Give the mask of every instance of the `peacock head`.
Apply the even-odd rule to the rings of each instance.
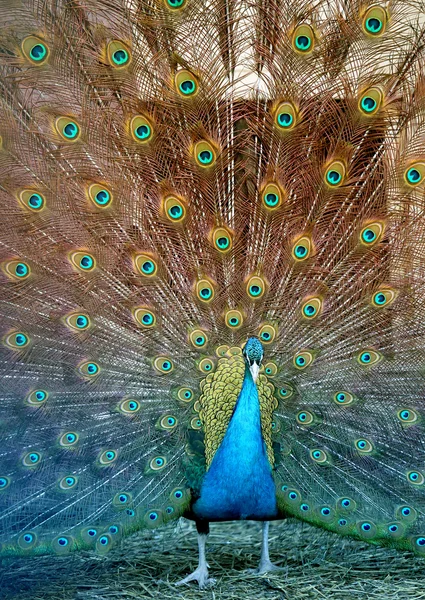
[[[243,350],[243,354],[250,370],[254,383],[257,379],[264,353],[262,345],[257,338],[252,337],[248,339],[248,340]]]

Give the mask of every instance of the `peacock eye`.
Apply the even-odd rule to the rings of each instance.
[[[354,396],[350,392],[344,391],[340,391],[335,394],[333,398],[335,402],[339,405],[342,405],[346,406],[352,404],[354,400]]]
[[[57,132],[62,139],[67,142],[74,142],[78,140],[80,136],[81,132],[80,127],[76,120],[71,119],[67,117],[58,117],[55,122],[55,127]]]
[[[195,160],[198,166],[205,168],[213,166],[216,161],[217,156],[214,147],[208,141],[205,140],[195,143],[194,152]]]
[[[133,260],[136,271],[140,274],[145,277],[154,277],[157,275],[158,267],[157,263],[153,256],[146,254],[141,253],[134,256]]]
[[[156,317],[153,311],[145,308],[136,308],[131,311],[136,322],[140,325],[145,328],[153,328],[156,324]]]
[[[243,317],[241,312],[237,310],[231,310],[226,313],[225,318],[225,322],[227,327],[231,329],[239,329],[243,324]]]
[[[367,454],[372,453],[374,449],[373,445],[369,440],[365,439],[359,439],[355,441],[355,446],[358,451],[362,454]]]
[[[22,190],[19,194],[19,200],[24,208],[28,209],[33,212],[39,212],[43,210],[46,206],[46,201],[44,195],[39,192],[35,192],[34,190]]]
[[[113,68],[118,69],[126,67],[130,64],[131,60],[131,54],[129,48],[122,42],[118,40],[113,40],[108,44],[107,51],[108,62]]]
[[[21,45],[22,51],[26,59],[35,66],[39,66],[43,64],[48,60],[50,52],[48,46],[45,41],[35,36],[28,36],[23,40]]]
[[[298,353],[294,356],[293,363],[296,368],[302,370],[310,366],[314,359],[313,353],[310,351],[306,350]]]
[[[388,20],[388,16],[386,11],[383,7],[376,5],[372,5],[365,13],[363,16],[362,25],[363,30],[366,35],[373,37],[378,37],[384,34],[387,24]]]
[[[182,8],[185,5],[186,1],[187,0],[166,0],[166,4],[170,9],[174,9],[173,10]]]
[[[292,44],[295,51],[300,54],[309,54],[313,51],[314,47],[314,34],[313,30],[311,26],[307,24],[300,24],[295,30],[292,37]]]
[[[110,449],[102,452],[99,457],[99,461],[100,465],[104,466],[109,465],[115,462],[117,458],[118,454],[115,450]]]
[[[193,97],[198,93],[199,89],[198,79],[196,78],[194,74],[187,70],[181,70],[176,74],[175,79],[175,86],[179,94],[184,97]]]
[[[336,160],[329,164],[325,172],[325,182],[329,188],[334,188],[338,187],[343,184],[346,176],[346,167],[344,163],[340,160]]]
[[[275,122],[278,128],[283,131],[287,131],[291,130],[295,126],[296,122],[297,115],[295,107],[289,102],[282,102],[277,108],[275,112]],[[269,193],[275,193],[271,189]]]
[[[98,364],[94,362],[91,362],[87,361],[82,363],[81,363],[78,368],[78,372],[84,377],[89,379],[92,378],[96,377],[100,372],[100,368]]]
[[[151,122],[145,117],[141,115],[136,115],[131,119],[130,126],[130,132],[132,137],[134,141],[140,144],[145,144],[150,141],[153,135],[153,128]]]

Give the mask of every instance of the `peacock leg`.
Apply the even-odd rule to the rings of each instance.
[[[216,580],[208,577],[209,573],[205,550],[207,537],[209,532],[209,526],[208,522],[204,523],[196,522],[198,534],[199,562],[196,570],[180,581],[175,584],[179,586],[193,581],[197,581],[201,590],[215,585]]]
[[[269,525],[269,521],[265,521],[262,525],[262,545],[260,562],[258,568],[254,569],[249,569],[248,572],[258,574],[263,574],[267,572],[281,570],[282,568],[275,565],[270,561],[269,554],[268,541]]]

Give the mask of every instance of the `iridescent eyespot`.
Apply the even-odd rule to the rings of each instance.
[[[22,460],[23,465],[27,467],[32,467],[36,466],[40,463],[41,459],[41,452],[32,451],[25,454],[25,455]]]
[[[127,508],[132,501],[132,496],[130,493],[126,492],[119,492],[117,493],[116,493],[112,501],[113,506],[116,508],[120,509]]]
[[[297,112],[293,104],[289,102],[283,102],[275,109],[274,118],[276,126],[280,129],[284,131],[288,131],[292,129],[296,124],[297,120]]]
[[[318,464],[322,465],[328,463],[329,461],[328,455],[325,451],[318,449],[314,449],[310,451],[310,456],[312,460]]]
[[[8,477],[4,476],[0,476],[0,491],[5,490],[10,484],[10,480]]]
[[[22,51],[26,59],[31,63],[35,65],[39,66],[43,64],[48,60],[50,53],[49,48],[45,41],[35,36],[31,35],[23,39],[21,45]]]
[[[9,278],[16,281],[21,281],[26,279],[30,276],[31,272],[29,265],[25,262],[16,259],[7,262],[2,265],[4,271]]]
[[[240,328],[243,324],[243,317],[241,312],[237,310],[231,310],[226,312],[225,317],[225,322],[226,326],[230,329],[234,329],[235,330]]]
[[[325,173],[324,181],[328,187],[334,188],[338,187],[344,183],[346,175],[346,167],[344,163],[339,160],[335,160],[327,166]]]
[[[115,535],[119,533],[119,526],[117,525],[111,525],[108,530],[110,534]]]
[[[372,222],[367,225],[361,230],[360,235],[360,243],[365,246],[369,247],[374,245],[381,240],[384,233],[385,227],[383,222]]]
[[[359,352],[357,356],[358,363],[362,366],[370,366],[375,365],[382,360],[382,355],[378,352],[374,350],[370,349],[366,349]]]
[[[387,525],[387,531],[389,536],[390,534],[390,537],[398,539],[398,538],[402,538],[404,535],[406,530],[405,526],[401,523],[391,523]]]
[[[276,183],[272,182],[267,184],[262,188],[261,193],[261,197],[264,205],[266,209],[270,210],[274,210],[280,207],[282,203],[286,196],[285,192],[281,186]]]
[[[122,42],[118,40],[112,40],[108,45],[107,50],[107,54],[109,65],[117,69],[126,67],[130,64],[131,60],[131,54],[129,48]]]
[[[135,268],[137,272],[145,277],[154,277],[157,273],[158,268],[157,263],[153,256],[144,253],[135,255],[133,259],[134,261]]]
[[[208,342],[208,338],[206,333],[201,330],[195,330],[190,333],[189,338],[190,343],[196,348],[202,348],[206,346]]]
[[[163,456],[158,456],[151,459],[151,460],[149,464],[150,468],[155,471],[157,471],[163,469],[166,465],[167,461],[165,457]]]
[[[372,5],[364,14],[362,20],[362,27],[364,32],[368,35],[373,37],[377,37],[381,36],[385,32],[388,21],[388,15],[386,11],[383,7],[376,5]]]
[[[178,9],[183,8],[186,3],[186,0],[165,0],[166,6],[171,9],[174,10]]]
[[[352,404],[355,398],[354,397],[350,392],[344,391],[340,391],[333,395],[333,397],[334,401],[339,405],[347,406],[348,405]]]
[[[294,356],[293,361],[295,368],[302,370],[310,366],[314,359],[314,356],[312,352],[308,350],[303,351],[299,352]]]
[[[414,470],[412,470],[407,472],[406,476],[409,483],[419,486],[424,484],[425,479],[422,473],[418,471]]]
[[[26,532],[22,534],[21,534],[18,539],[18,544],[21,549],[26,550],[33,548],[36,545],[37,541],[37,535],[33,532]]]
[[[108,188],[103,185],[98,184],[94,183],[88,187],[87,192],[88,197],[93,204],[98,208],[106,208],[110,206],[112,202],[113,198],[112,192]]]
[[[64,321],[68,328],[74,331],[82,331],[86,330],[90,327],[91,323],[90,319],[89,319],[88,315],[80,313],[71,313],[65,317]]]
[[[300,506],[301,511],[306,512],[308,512],[310,510],[310,506],[308,504],[304,503],[303,502]]]
[[[71,536],[61,535],[57,537],[52,541],[52,547],[55,552],[60,555],[69,553],[73,549],[74,541]]]
[[[295,30],[292,36],[292,45],[295,51],[300,54],[306,55],[311,54],[314,48],[315,38],[313,30],[311,26],[307,24],[300,24]]]
[[[81,133],[80,126],[74,118],[66,117],[58,117],[55,121],[55,128],[57,132],[62,139],[67,142],[74,142],[78,140]]]
[[[405,425],[410,425],[417,422],[419,418],[418,414],[413,409],[403,408],[397,412],[397,416],[401,422]]]
[[[216,151],[214,147],[208,142],[204,140],[196,143],[194,147],[194,155],[196,162],[200,167],[205,168],[211,167],[215,164],[217,157]]]
[[[359,100],[358,105],[360,112],[367,116],[371,116],[375,114],[381,108],[383,100],[383,94],[381,89],[377,87],[371,87],[362,93]]]
[[[312,320],[319,316],[322,310],[323,302],[322,298],[318,296],[313,296],[305,299],[301,307],[301,311],[302,315],[305,319]]]
[[[258,335],[262,343],[267,344],[272,343],[275,339],[277,334],[277,330],[275,326],[269,324],[266,324],[262,325],[259,331]]]
[[[210,303],[213,299],[215,294],[214,289],[212,282],[206,279],[202,279],[197,281],[195,286],[195,290],[197,298],[201,301],[205,303]]]
[[[178,423],[177,417],[168,414],[159,419],[159,425],[162,429],[169,430],[174,430]]]
[[[131,415],[136,413],[140,410],[141,406],[140,402],[134,399],[128,399],[121,401],[118,406],[119,410],[123,413],[127,415]]]
[[[265,374],[269,377],[274,377],[277,373],[277,369],[278,371],[277,365],[273,362],[270,361],[264,365],[264,370]]]
[[[112,539],[110,535],[111,534],[103,534],[97,539],[96,544],[96,550],[99,554],[103,555],[107,553],[111,549],[112,545]]]
[[[232,236],[229,230],[223,227],[220,227],[213,230],[212,235],[212,239],[214,247],[220,252],[224,254],[230,251],[232,247],[233,243]]]
[[[178,399],[182,401],[183,402],[190,402],[192,401],[194,396],[193,391],[189,388],[187,388],[183,387],[178,390],[177,395]]]
[[[78,270],[84,272],[90,272],[94,270],[96,266],[96,262],[93,256],[86,252],[80,251],[76,251],[69,254],[68,257],[72,265]]]
[[[116,461],[116,460],[118,456],[117,451],[110,449],[102,452],[99,456],[98,460],[100,464],[100,465],[104,466],[109,465]]]
[[[145,328],[153,328],[156,324],[156,317],[153,311],[147,308],[143,307],[139,307],[132,310],[132,313],[134,318],[138,324]]]
[[[24,207],[34,212],[38,212],[43,210],[46,205],[46,201],[44,196],[42,193],[32,190],[24,189],[19,194],[19,200]]]
[[[299,425],[311,425],[314,421],[314,415],[310,412],[306,410],[302,410],[304,411],[299,411],[296,415],[296,420]]]
[[[319,508],[318,514],[319,514],[321,518],[327,521],[332,520],[334,516],[334,512],[332,508],[328,506],[324,506]]]
[[[198,367],[201,372],[205,373],[209,373],[213,371],[214,367],[214,363],[211,359],[207,358],[204,358],[199,362]]]
[[[100,372],[100,368],[98,364],[94,362],[88,361],[81,363],[78,367],[78,372],[84,377],[89,379],[97,376]]]
[[[68,447],[75,446],[77,443],[79,439],[79,434],[75,432],[67,432],[63,434],[62,434],[59,440],[60,445],[63,447]]]
[[[397,508],[395,515],[397,519],[402,519],[403,521],[412,522],[416,520],[417,518],[417,512],[413,507],[407,506],[401,506]]]
[[[192,73],[185,69],[184,69],[177,72],[175,76],[175,87],[180,96],[185,97],[192,97],[196,96],[199,90],[199,85],[197,77]]]
[[[181,501],[184,500],[184,492],[182,489],[178,488],[175,488],[170,494],[170,498],[173,500]]]
[[[294,259],[299,262],[306,260],[312,254],[313,250],[313,246],[311,238],[308,236],[303,236],[296,241],[293,246],[291,252]]]
[[[174,366],[173,362],[170,358],[162,356],[160,356],[154,359],[154,368],[155,368],[157,372],[166,374],[172,372],[174,368]]]
[[[404,173],[404,180],[406,184],[410,187],[415,187],[419,185],[423,182],[425,175],[425,162],[416,162],[411,165]]]
[[[186,215],[186,206],[182,199],[175,196],[167,196],[163,201],[163,212],[168,220],[174,223],[180,223],[185,219]]]
[[[265,292],[266,286],[264,279],[258,276],[251,276],[248,280],[246,286],[246,290],[249,297],[253,300],[257,300],[263,297]]]
[[[48,398],[48,393],[43,390],[39,389],[33,391],[29,393],[25,400],[29,404],[33,406],[39,406],[45,403]]]
[[[3,341],[6,346],[13,350],[19,351],[25,349],[30,343],[30,339],[28,335],[23,332],[19,331],[17,332],[13,332],[6,335]]]
[[[372,305],[377,308],[387,307],[394,301],[397,295],[397,291],[390,288],[380,288],[372,297]]]
[[[194,430],[198,430],[202,429],[202,423],[199,417],[193,417],[191,420],[190,424],[192,429]]]
[[[69,490],[75,488],[78,482],[78,477],[74,475],[69,475],[64,477],[59,481],[59,485],[60,489],[65,490]]]
[[[153,135],[153,128],[151,122],[145,117],[141,115],[137,115],[132,118],[130,122],[130,132],[132,137],[134,141],[140,144],[144,144],[150,141]]]
[[[372,444],[369,440],[365,439],[359,439],[355,441],[355,447],[359,452],[363,454],[367,454],[373,452],[374,448]]]
[[[288,383],[283,383],[277,388],[278,390],[278,396],[283,399],[287,399],[291,397],[294,393],[294,390],[292,386]]]
[[[351,512],[357,509],[357,504],[353,499],[346,497],[344,497],[337,500],[336,505],[337,509],[340,511],[347,512]]]

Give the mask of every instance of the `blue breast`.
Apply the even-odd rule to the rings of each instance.
[[[226,520],[249,519],[267,520],[277,515],[275,487],[264,441],[261,432],[260,408],[257,389],[249,370],[246,367],[243,385],[235,409],[224,438],[204,478],[199,498],[193,506],[193,512],[200,518],[211,520]]]

